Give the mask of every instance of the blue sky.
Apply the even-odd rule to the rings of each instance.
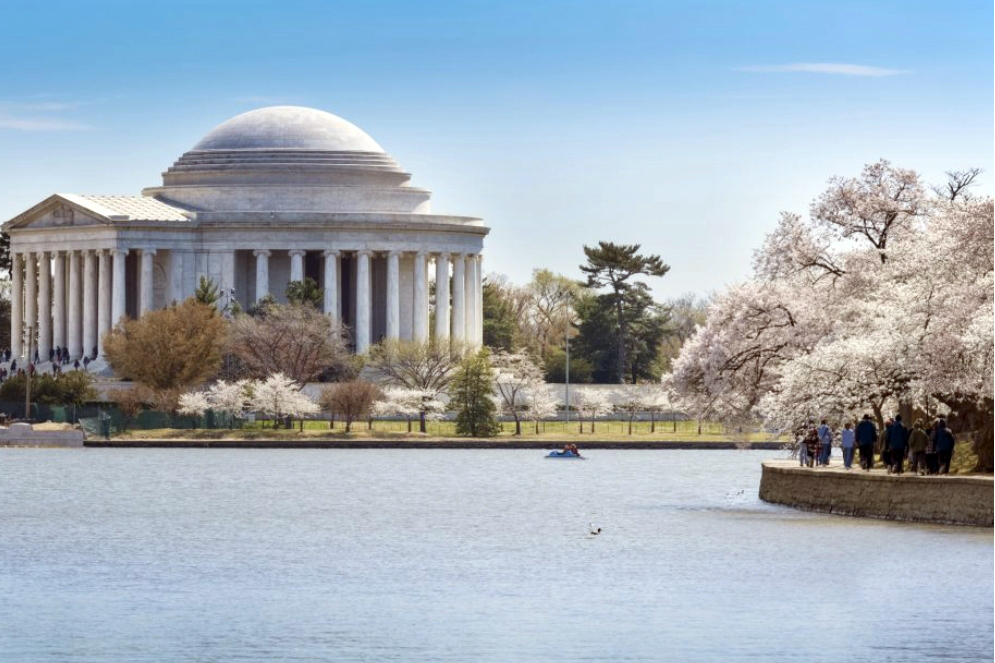
[[[132,194],[160,182],[160,173],[215,125],[241,112],[272,104],[304,104],[338,114],[363,128],[413,175],[412,184],[433,190],[433,211],[483,217],[492,230],[485,244],[485,269],[523,284],[541,266],[579,279],[583,245],[603,240],[639,244],[671,265],[670,275],[651,283],[658,298],[713,291],[748,276],[751,256],[784,209],[804,213],[832,175],[857,175],[863,164],[885,158],[940,182],[946,169],[984,168],[982,193],[993,194],[993,11],[991,3],[881,2],[536,2],[188,2],[44,2],[7,5],[0,27],[0,217],[6,220],[53,193]]]

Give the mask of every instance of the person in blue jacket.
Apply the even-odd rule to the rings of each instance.
[[[877,430],[869,414],[864,414],[862,420],[857,424],[855,433],[860,455],[860,467],[868,472],[873,466],[874,444],[876,443],[878,436]]]
[[[933,434],[933,438],[937,459],[939,474],[945,474],[949,473],[950,465],[952,459],[955,443],[955,439],[952,433],[948,427],[945,419],[940,419],[934,429]]]
[[[830,461],[833,434],[832,430],[828,424],[826,419],[822,419],[820,425],[817,430],[819,441],[819,451],[818,464],[822,466],[828,466]]]
[[[908,432],[902,423],[901,416],[902,415],[898,414],[894,417],[892,425],[887,428],[887,442],[890,466],[888,472],[896,474],[902,474],[904,458],[908,439]]]

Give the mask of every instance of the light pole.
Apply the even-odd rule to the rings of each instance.
[[[570,418],[569,379],[570,375],[569,371],[570,367],[570,357],[569,330],[565,336],[566,346],[565,375],[565,399],[566,421],[566,427],[569,428]]]
[[[26,379],[25,384],[25,420],[29,422],[30,418],[31,384],[31,374],[33,366],[32,357],[33,327],[27,326],[27,366],[25,372]]]

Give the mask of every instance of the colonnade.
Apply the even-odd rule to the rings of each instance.
[[[96,250],[65,250],[12,253],[11,340],[11,357],[24,357],[28,351],[25,335],[29,329],[36,331],[38,355],[47,362],[50,349],[60,347],[74,359],[102,352],[102,337],[125,312],[125,259],[128,249],[100,249]]]
[[[341,315],[341,259],[346,252],[354,261],[354,305],[353,333],[357,354],[365,354],[372,342],[374,306],[384,306],[385,338],[409,337],[420,342],[430,338],[428,265],[434,260],[436,296],[434,338],[479,345],[482,341],[482,259],[479,254],[417,251],[323,250],[324,312],[337,320]],[[30,328],[37,333],[37,351],[44,362],[54,347],[62,348],[72,359],[103,352],[102,337],[127,312],[126,259],[130,249],[112,248],[91,250],[12,251],[11,357],[24,357],[28,351],[25,335]],[[138,257],[137,309],[140,314],[153,309],[155,248],[131,249]],[[269,258],[278,250],[258,249],[251,252],[255,259],[255,295],[256,301],[269,294]],[[225,251],[217,263],[222,271],[218,274],[199,268],[197,274],[214,277],[223,288],[234,287],[235,251]],[[402,326],[402,258],[406,254],[413,259],[410,315]],[[386,295],[374,302],[371,265],[374,256],[386,257]],[[194,294],[180,288],[184,250],[170,252],[174,277],[171,294],[175,300]],[[303,280],[305,250],[289,249],[290,281]]]

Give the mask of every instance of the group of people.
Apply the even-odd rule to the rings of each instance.
[[[800,466],[829,466],[834,440],[838,438],[845,469],[850,470],[857,450],[861,468],[868,472],[874,465],[874,454],[878,454],[889,474],[903,474],[905,459],[909,461],[911,473],[920,475],[945,474],[949,472],[955,444],[955,439],[944,418],[938,418],[925,427],[921,419],[915,421],[911,430],[905,427],[900,414],[888,419],[880,432],[868,413],[855,426],[848,420],[837,434],[823,418],[817,427],[813,419],[796,432]]]
[[[28,362],[24,365],[19,365],[17,358],[11,358],[11,352],[9,348],[0,352],[0,362],[10,365],[0,367],[0,383],[11,377],[24,375],[29,372],[33,377],[38,371],[37,366],[41,363],[39,353],[35,349],[33,362]],[[81,359],[71,360],[68,350],[64,350],[58,346],[49,351],[49,360],[51,364],[51,374],[57,375],[63,372],[63,367],[71,365],[73,370],[88,370],[90,363],[97,358],[97,349],[93,348],[93,356],[85,356]]]

